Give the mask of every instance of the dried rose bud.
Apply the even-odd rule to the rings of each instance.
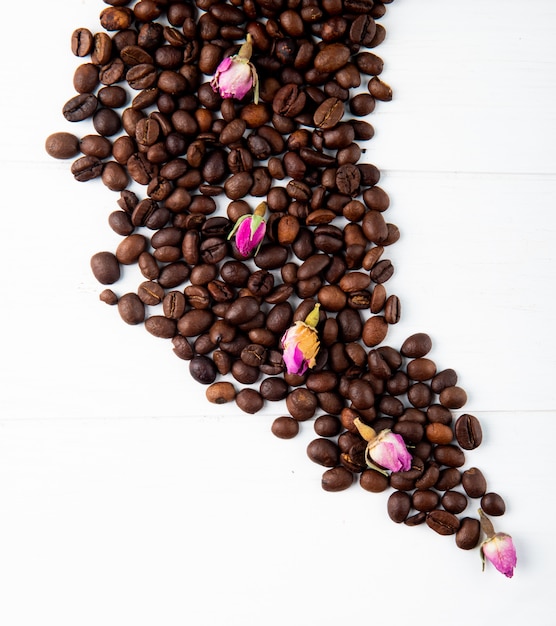
[[[480,550],[484,570],[485,564],[487,560],[494,565],[495,568],[509,578],[513,576],[517,561],[516,550],[511,536],[505,533],[499,533],[495,532],[491,521],[480,508],[479,511],[481,527],[487,536],[481,545]]]
[[[266,203],[262,202],[257,207],[252,215],[242,215],[236,222],[233,229],[228,237],[230,240],[234,235],[236,247],[239,252],[244,258],[248,258],[251,254],[256,255],[264,238],[266,230],[266,224],[264,217],[267,207]]]
[[[402,437],[398,434],[394,433],[388,429],[384,429],[377,434],[373,428],[364,424],[359,418],[355,418],[354,424],[363,438],[368,442],[365,454],[367,465],[372,468],[379,469],[383,468],[393,472],[410,470],[412,462],[412,457],[408,450]]]
[[[320,305],[317,303],[313,309],[307,316],[304,321],[298,321],[284,333],[281,342],[283,350],[283,359],[288,373],[301,375],[309,368],[314,367],[320,344],[316,327],[319,320],[319,311]]]
[[[211,81],[211,85],[214,91],[219,93],[222,98],[234,98],[238,100],[242,100],[252,87],[254,91],[253,99],[256,105],[258,102],[258,78],[256,70],[250,60],[252,53],[252,36],[248,34],[245,42],[241,47],[237,54],[224,58],[217,67],[214,77]]]

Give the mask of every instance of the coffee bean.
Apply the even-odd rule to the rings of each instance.
[[[171,339],[177,334],[176,321],[168,318],[162,315],[153,315],[145,320],[145,327],[147,331],[155,337]]]
[[[336,443],[329,439],[323,438],[317,438],[310,442],[307,447],[307,455],[312,461],[326,467],[335,467],[339,462],[339,449]]]
[[[461,483],[461,472],[455,467],[448,467],[441,470],[437,481],[434,487],[439,491],[446,491],[455,487]]]
[[[80,93],[69,100],[65,103],[62,109],[62,113],[66,119],[71,122],[79,122],[91,117],[96,111],[98,104],[97,97],[92,93]]]
[[[439,445],[434,449],[434,458],[439,464],[454,468],[461,467],[465,462],[465,456],[463,451],[458,446],[451,444]]]
[[[466,450],[471,450],[476,448],[482,443],[482,431],[479,420],[475,416],[468,414],[462,414],[456,421],[454,428],[455,434],[459,445]]]
[[[401,346],[401,353],[405,356],[411,358],[420,358],[425,356],[432,349],[432,342],[430,336],[424,333],[416,333],[406,339]]]
[[[461,408],[467,401],[467,394],[461,387],[455,386],[451,386],[443,389],[440,393],[439,400],[442,405],[450,409],[454,409]]]
[[[437,506],[439,501],[439,497],[437,493],[430,489],[416,489],[411,496],[412,500],[412,507],[419,511],[426,512],[434,510]]]
[[[300,387],[290,392],[286,399],[286,405],[291,416],[299,421],[305,421],[313,417],[317,408],[317,398],[314,393],[307,389]]]
[[[95,278],[102,284],[112,284],[118,281],[120,277],[120,267],[117,257],[111,252],[106,251],[102,252],[98,252],[91,257],[90,265]]]
[[[427,514],[426,522],[429,527],[440,535],[450,535],[454,534],[458,531],[460,524],[459,519],[453,514],[447,511],[439,510],[434,510]]]
[[[99,299],[103,302],[112,306],[118,303],[118,298],[116,294],[110,289],[104,289],[99,295]]]
[[[232,383],[225,381],[219,381],[211,383],[206,390],[206,397],[209,402],[217,404],[224,404],[233,401],[236,396],[236,391]]]
[[[480,498],[486,493],[487,485],[485,477],[478,468],[473,467],[466,470],[462,473],[461,480],[462,486],[469,497],[474,498]]]
[[[439,423],[431,423],[426,426],[426,434],[427,438],[431,443],[438,444],[450,444],[453,439],[453,432],[451,428],[447,425]]]
[[[359,481],[362,488],[369,492],[378,493],[385,491],[389,485],[388,477],[383,474],[382,473],[372,469],[366,469],[361,473]]]
[[[348,47],[340,43],[332,43],[323,47],[314,58],[314,66],[316,70],[323,73],[334,72],[344,66],[348,61],[350,57],[350,51]]]
[[[402,523],[407,517],[411,508],[411,498],[407,493],[400,491],[396,491],[390,495],[387,502],[387,511],[390,519],[396,523]]]
[[[57,132],[48,136],[45,142],[45,149],[49,156],[59,159],[68,159],[73,157],[79,153],[80,149],[80,143],[78,138],[71,133],[65,132]]]
[[[71,166],[71,172],[76,180],[80,182],[85,182],[92,180],[101,176],[104,167],[104,163],[96,157],[90,156],[83,156],[74,161]]]
[[[322,437],[336,437],[342,430],[342,426],[338,417],[334,415],[328,415],[324,414],[316,418],[313,425],[315,433]]]
[[[466,550],[470,550],[476,547],[479,541],[481,532],[480,523],[478,519],[466,517],[461,520],[459,528],[456,533],[456,545],[461,549]]]
[[[93,35],[89,29],[85,28],[76,28],[71,35],[71,50],[74,55],[78,57],[85,57],[92,51],[93,45]]]
[[[330,492],[335,492],[342,491],[350,487],[353,482],[353,473],[341,466],[339,466],[327,470],[323,473],[321,483],[323,490]]]
[[[457,382],[457,376],[456,372],[452,369],[445,369],[434,376],[431,382],[431,388],[435,394],[439,394],[447,387],[455,386]]]
[[[458,514],[462,512],[466,509],[467,505],[467,499],[465,495],[459,492],[451,490],[447,490],[444,494],[441,499],[441,503],[444,508],[448,511],[454,514]]]
[[[189,370],[191,375],[194,380],[202,384],[210,385],[216,379],[217,373],[216,367],[212,359],[204,355],[196,355],[189,361]]]
[[[502,497],[498,494],[494,492],[488,492],[483,495],[481,499],[481,507],[486,514],[492,516],[500,516],[504,514],[506,510],[506,506],[504,501]]]
[[[126,293],[119,298],[117,306],[118,306],[118,311],[123,321],[131,325],[136,325],[142,323],[145,317],[145,308],[143,303],[135,293]]]
[[[271,428],[272,433],[277,437],[283,439],[293,439],[299,432],[299,422],[290,416],[279,416],[273,422]]]
[[[318,106],[313,116],[313,121],[316,127],[325,129],[334,127],[343,118],[345,110],[343,102],[337,98],[333,97],[325,100]]]
[[[261,384],[259,390],[261,395],[265,400],[274,401],[282,400],[287,396],[289,387],[283,379],[279,377],[267,377]]]

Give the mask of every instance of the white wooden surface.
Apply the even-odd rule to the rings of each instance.
[[[393,200],[387,217],[401,228],[402,240],[389,252],[397,270],[388,287],[402,298],[403,319],[390,333],[387,342],[397,346],[411,332],[427,331],[435,340],[432,355],[440,367],[454,367],[470,398],[465,409],[481,417],[485,443],[468,456],[468,465],[482,467],[491,488],[503,494],[509,507],[498,528],[514,535],[520,561],[511,581],[489,568],[482,574],[478,552],[466,553],[427,529],[393,525],[385,513],[386,494],[367,494],[357,487],[332,495],[320,490],[321,470],[305,457],[305,447],[313,436],[309,423],[296,441],[278,441],[268,431],[273,418],[285,410],[280,404],[251,417],[231,407],[212,407],[167,343],[122,323],[115,310],[98,302],[99,287],[89,271],[89,257],[98,250],[113,249],[118,240],[105,223],[116,197],[100,185],[74,183],[67,163],[50,160],[42,151],[47,134],[74,128],[61,117],[61,105],[72,95],[71,76],[78,61],[69,52],[69,35],[78,25],[97,29],[100,0],[31,2],[7,15],[0,44],[1,112],[2,268],[0,435],[0,623],[6,626],[67,625],[250,625],[366,623],[429,624],[432,618],[454,626],[497,623],[553,626],[554,546],[553,448],[556,432],[554,307],[556,160],[556,4],[551,0],[489,0],[466,3],[395,0],[383,21],[388,39],[377,51],[386,62],[383,77],[394,89],[394,101],[378,106],[371,119],[377,134],[368,147],[367,158],[382,170],[381,184]]]

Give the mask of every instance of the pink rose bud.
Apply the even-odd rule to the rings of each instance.
[[[375,439],[368,443],[367,450],[367,455],[378,465],[393,472],[406,471],[411,468],[412,457],[408,451],[403,438],[399,435],[387,429],[380,432]]]
[[[288,373],[293,374],[302,375],[309,368],[314,367],[319,349],[320,345],[316,328],[319,320],[319,311],[320,305],[317,303],[311,312],[305,319],[305,321],[298,321],[284,333],[281,342],[283,350],[283,359]]]
[[[377,434],[373,428],[365,424],[358,418],[355,418],[354,424],[363,438],[368,442],[365,454],[367,465],[380,471],[387,470],[394,472],[401,471],[411,470],[412,458],[402,437],[388,429],[384,429]]]
[[[252,215],[243,215],[237,221],[228,237],[229,240],[235,235],[235,243],[238,251],[242,257],[247,258],[252,254],[256,255],[264,238],[266,230],[266,223],[264,219],[264,215],[266,211],[266,203],[262,202],[257,207]]]
[[[511,536],[505,533],[496,533],[490,520],[480,508],[479,510],[480,520],[482,529],[486,533],[487,538],[481,545],[480,550],[483,563],[483,570],[487,559],[500,572],[509,578],[513,577],[514,569],[517,563],[517,559],[516,550]]]
[[[252,52],[252,36],[248,34],[244,43],[237,54],[224,58],[218,66],[214,76],[211,81],[211,85],[214,91],[219,93],[222,98],[234,98],[238,100],[242,100],[253,86],[254,92],[253,100],[256,105],[258,102],[258,78],[256,70],[250,60]]]

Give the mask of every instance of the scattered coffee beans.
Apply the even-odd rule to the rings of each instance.
[[[175,355],[187,362],[192,379],[206,386],[206,400],[217,405],[232,402],[251,415],[270,402],[284,401],[289,414],[275,418],[270,429],[281,440],[296,437],[303,422],[313,419],[316,437],[307,447],[307,456],[323,468],[321,488],[333,492],[345,490],[357,481],[365,491],[376,493],[392,488],[386,509],[392,521],[410,526],[426,525],[441,535],[455,535],[456,546],[468,551],[480,541],[480,522],[474,517],[457,518],[475,497],[488,515],[503,515],[506,506],[500,495],[487,491],[486,480],[478,468],[464,470],[465,452],[482,444],[482,431],[478,418],[464,413],[453,423],[453,411],[463,407],[468,398],[453,369],[439,370],[429,355],[433,343],[428,333],[414,333],[397,349],[383,344],[390,326],[401,321],[401,300],[385,288],[396,269],[385,251],[401,237],[398,227],[385,219],[391,200],[381,187],[379,167],[361,160],[365,150],[359,143],[371,140],[375,131],[365,117],[394,96],[383,76],[383,61],[374,51],[387,35],[379,21],[390,1],[333,0],[299,5],[280,1],[196,2],[113,2],[99,13],[99,32],[77,27],[71,38],[71,51],[79,60],[72,79],[73,88],[60,112],[68,122],[89,125],[81,139],[74,133],[55,132],[46,139],[45,151],[56,159],[73,159],[70,170],[76,181],[98,181],[120,196],[107,218],[111,230],[122,237],[114,252],[101,251],[91,257],[91,271],[101,285],[116,285],[123,266],[138,266],[142,279],[135,292],[101,291],[100,300],[116,306],[124,323],[144,326],[152,336],[170,340]],[[304,373],[288,373],[283,358],[282,334],[295,322],[302,322],[317,302],[321,305],[316,329],[320,344],[314,367]],[[210,83],[222,60],[237,53],[246,40],[252,47],[250,61],[258,76],[258,101],[251,87],[244,98],[223,97]],[[398,435],[412,453],[411,469],[388,473],[370,462],[357,424]],[[249,219],[260,201],[265,208],[266,231],[259,247],[244,255],[234,237],[240,220]]]

